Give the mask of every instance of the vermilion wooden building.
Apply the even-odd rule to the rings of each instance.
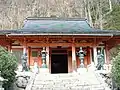
[[[0,45],[6,47],[9,51],[14,53],[17,57],[19,61],[20,64],[21,62],[21,58],[22,54],[26,52],[28,57],[28,63],[31,68],[34,64],[35,59],[36,60],[40,68],[42,64],[41,54],[40,56],[40,54],[44,47],[47,53],[46,60],[47,67],[51,73],[58,73],[54,70],[57,69],[59,72],[59,69],[61,69],[60,73],[66,73],[71,72],[79,67],[80,63],[80,61],[77,55],[76,54],[81,46],[86,53],[84,60],[84,64],[86,68],[93,61],[96,66],[97,62],[97,51],[100,50],[104,55],[104,61],[107,65],[108,64],[110,63],[109,56],[109,50],[115,46],[116,45],[120,43],[120,32],[118,31],[104,30],[100,30],[94,29],[90,27],[86,20],[77,18],[62,19],[58,18],[27,18],[22,29],[16,30],[1,30],[0,33]],[[55,68],[51,66],[54,64],[60,64]]]

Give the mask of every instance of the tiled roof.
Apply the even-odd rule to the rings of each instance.
[[[92,29],[89,25],[85,19],[77,19],[73,18],[69,19],[65,19],[49,18],[37,18],[39,19],[32,18],[34,19],[28,18],[30,19],[27,19],[24,25],[23,30],[36,31],[38,31],[42,33],[48,33],[46,32],[50,33],[54,33],[52,32],[57,33],[62,32],[66,33],[81,32],[81,31],[86,32],[92,30]]]
[[[91,28],[87,22],[88,21],[84,19],[74,18],[65,19],[61,18],[63,19],[59,18],[30,18],[26,19],[26,20],[24,24],[24,27],[22,29],[16,30],[4,30],[0,31],[0,35],[3,34],[1,35],[6,34],[21,34],[26,35],[35,34],[39,35],[37,34],[43,35],[41,34],[45,35],[46,33],[46,35],[59,34],[57,35],[61,34],[59,35],[65,34],[63,35],[68,34],[72,34],[72,35],[76,34],[89,35],[112,35],[110,34],[115,35],[120,35],[120,31],[110,30],[103,30]]]

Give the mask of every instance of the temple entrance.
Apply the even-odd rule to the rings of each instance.
[[[51,56],[51,73],[55,74],[56,73],[68,73],[68,57],[67,53],[58,53],[60,54],[56,53],[53,53]]]

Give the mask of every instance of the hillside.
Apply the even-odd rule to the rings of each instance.
[[[23,25],[23,21],[28,17],[65,17],[63,18],[73,17],[86,18],[92,27],[103,29],[103,28],[116,29],[120,29],[120,21],[118,18],[119,16],[120,18],[120,11],[119,0],[0,0],[0,28],[1,30],[6,29],[17,29],[22,27]],[[116,22],[118,22],[117,24],[117,28],[116,26]],[[113,24],[114,22],[115,24]]]

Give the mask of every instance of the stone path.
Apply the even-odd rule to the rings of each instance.
[[[62,74],[37,74],[32,86],[32,89],[30,90],[106,90],[108,89],[104,89],[104,85],[98,80],[93,72],[86,72],[83,74],[74,73]]]

